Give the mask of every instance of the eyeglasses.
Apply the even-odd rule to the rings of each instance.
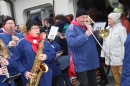
[[[30,28],[33,29],[41,29],[39,28]]]
[[[4,23],[7,24],[16,24],[14,23],[8,22],[10,23]]]

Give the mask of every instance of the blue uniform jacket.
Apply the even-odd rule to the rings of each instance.
[[[7,47],[8,45],[8,44],[12,39],[11,35],[3,33],[0,33],[0,39],[3,40],[4,43]],[[13,74],[17,74],[18,73],[15,68],[12,67],[10,70],[10,73]],[[15,33],[14,35],[18,37],[20,39],[24,37],[23,35],[19,33]],[[12,48],[8,48],[11,54],[12,53],[13,55],[14,52],[14,48],[16,47],[10,47]]]
[[[8,83],[9,82],[6,82],[2,83],[2,81],[7,77],[4,75],[0,75],[0,86],[9,86]],[[12,69],[13,66],[12,65],[8,65],[7,68],[10,76],[12,76],[12,72],[9,72],[13,70]],[[14,86],[15,86],[14,81],[11,81],[11,85]]]
[[[95,69],[99,67],[99,63],[98,52],[97,52],[95,40],[92,35],[88,37],[85,33],[85,30],[80,27],[76,26],[75,26],[72,24],[70,24],[68,28],[66,33],[66,37],[68,45],[69,53],[72,51],[72,56],[74,63],[76,73],[77,72],[86,72],[84,71]]]
[[[30,42],[29,42],[23,38],[23,39],[19,41],[19,42],[16,46],[14,52],[13,61],[14,59],[14,66],[15,64],[18,70],[22,75],[22,79],[24,84],[24,86],[26,86],[27,82],[27,78],[26,80],[24,73],[25,74],[26,71],[30,71],[31,70],[34,63],[35,58],[35,54],[34,51],[33,51],[31,46],[32,46]],[[39,85],[37,86],[44,86],[42,85],[47,86],[51,86],[52,77],[52,73],[50,69],[49,64],[51,62],[55,60],[53,59],[57,56],[56,55],[55,51],[48,42],[44,42],[44,44],[43,53],[47,55],[47,60],[44,61],[45,64],[49,67],[49,71],[47,73],[43,73],[40,79]],[[13,63],[12,61],[11,63]]]
[[[130,86],[130,33],[129,33],[126,40],[124,44],[125,48],[125,52],[124,56],[123,65],[121,79],[121,85],[119,86]]]
[[[9,34],[4,33],[0,33],[0,40],[1,38],[7,47],[8,45],[8,43],[12,40],[12,36]],[[14,35],[18,37],[20,39],[24,37],[22,34],[16,32]],[[13,54],[14,52],[14,47],[10,47],[12,48],[8,48]]]
[[[50,63],[50,68],[51,66],[53,76],[56,76],[61,74],[61,70],[60,70],[59,66],[56,65],[56,61],[54,59],[54,61]],[[60,45],[58,44],[54,41],[52,41],[51,45],[53,45],[56,52],[60,51],[61,49]]]

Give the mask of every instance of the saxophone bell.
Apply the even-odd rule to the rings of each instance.
[[[45,63],[41,63],[43,64],[40,64],[40,70],[44,73],[46,73],[48,71],[48,67]]]

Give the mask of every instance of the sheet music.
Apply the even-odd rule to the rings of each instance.
[[[54,40],[57,34],[57,32],[59,28],[60,27],[53,26],[52,25],[49,33],[48,38],[49,39],[50,39]]]
[[[105,29],[106,22],[95,22],[93,29],[93,31],[97,30],[101,30]]]

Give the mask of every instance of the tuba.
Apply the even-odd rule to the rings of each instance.
[[[40,79],[42,75],[42,73],[46,73],[48,70],[48,66],[44,63],[43,62],[43,61],[38,60],[39,55],[43,53],[43,48],[44,50],[43,46],[44,48],[44,40],[45,42],[44,37],[43,39],[40,43],[39,48],[38,46],[38,51],[34,61],[34,63],[32,67],[31,72],[33,74],[33,78],[28,81],[26,86],[38,86]]]

